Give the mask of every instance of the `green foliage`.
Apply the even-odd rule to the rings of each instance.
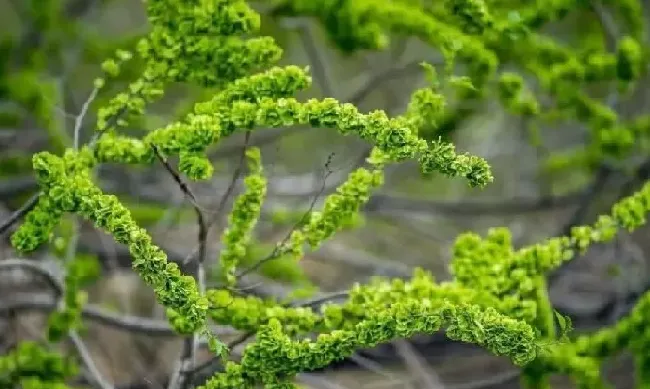
[[[496,94],[509,113],[540,120],[578,119],[591,130],[586,147],[555,159],[555,166],[592,169],[608,159],[623,160],[647,149],[650,121],[646,116],[622,123],[614,110],[584,90],[589,83],[612,83],[624,92],[644,74],[648,65],[638,1],[628,0],[611,4],[628,30],[613,52],[588,48],[572,49],[536,32],[536,28],[573,10],[584,12],[584,3],[571,0],[538,2],[516,11],[517,1],[450,0],[443,2],[368,0],[273,0],[273,14],[311,16],[321,21],[332,42],[343,52],[384,48],[391,33],[417,37],[444,53],[447,62],[442,76],[424,64],[431,85],[414,92],[405,114],[390,118],[383,110],[362,114],[354,105],[329,98],[300,101],[293,96],[311,85],[308,70],[295,66],[276,67],[282,51],[270,37],[259,37],[260,17],[242,0],[149,0],[145,3],[151,29],[132,51],[118,50],[101,65],[106,77],[95,80],[97,91],[117,80],[135,59],[142,67],[140,75],[99,109],[95,137],[82,148],[64,148],[70,142],[61,139],[61,147],[35,154],[31,163],[40,188],[39,200],[10,239],[16,249],[26,254],[53,240],[61,257],[71,240],[66,227],[60,241],[53,236],[67,215],[81,216],[129,248],[133,268],[154,291],[175,330],[182,335],[207,334],[212,350],[227,360],[227,347],[208,332],[208,320],[257,334],[256,341],[247,346],[239,363],[231,361],[201,388],[292,388],[297,373],[321,368],[360,349],[398,338],[444,330],[450,339],[476,344],[523,367],[525,385],[543,389],[550,374],[567,374],[582,388],[606,388],[599,371],[601,360],[625,348],[633,352],[638,363],[639,388],[650,386],[648,371],[650,292],[641,298],[631,314],[613,326],[589,335],[569,339],[570,322],[552,309],[546,291],[545,275],[596,243],[609,241],[622,229],[633,230],[645,224],[650,205],[650,183],[618,203],[592,226],[575,226],[568,235],[516,250],[507,228],[492,228],[484,238],[471,232],[460,235],[454,245],[450,281],[436,282],[430,274],[418,268],[409,280],[377,278],[364,285],[356,284],[343,304],[326,303],[319,309],[291,306],[268,299],[235,295],[236,269],[250,263],[253,234],[267,190],[259,149],[247,149],[249,165],[245,191],[235,200],[222,241],[218,273],[225,285],[205,291],[201,279],[182,273],[137,222],[135,213],[114,195],[104,193],[94,180],[93,169],[103,163],[145,165],[177,155],[179,172],[193,180],[210,180],[214,171],[205,151],[233,133],[263,128],[302,125],[335,130],[344,135],[355,135],[374,146],[365,166],[355,169],[319,209],[308,213],[286,239],[274,248],[275,271],[297,264],[307,248],[314,249],[340,231],[358,222],[360,209],[383,183],[385,166],[413,159],[425,175],[437,174],[466,180],[471,187],[483,187],[494,180],[488,162],[477,156],[457,153],[454,145],[442,139],[444,123],[454,116],[441,89],[449,86],[460,101],[480,100]],[[0,358],[0,384],[11,386],[61,388],[73,372],[64,360],[32,343],[23,343],[7,357]],[[144,112],[174,82],[216,91],[208,100],[198,102],[178,120],[138,137],[120,131]],[[98,275],[96,259],[78,256],[67,262],[61,307],[49,317],[48,338],[53,343],[80,326],[84,284]],[[37,57],[27,71],[1,83],[0,90],[32,105],[38,117],[47,119],[40,96],[49,93],[49,84],[39,83]],[[542,104],[525,76],[514,72],[497,73],[499,66],[513,64],[534,77],[551,104]],[[53,0],[45,7],[32,9],[45,30],[58,25]],[[457,74],[456,64],[464,62],[466,74]],[[311,331],[319,334],[315,340],[307,337]]]
[[[267,279],[298,286],[303,286],[308,287],[312,284],[300,265],[299,260],[288,254],[277,253],[277,250],[272,259],[258,266],[260,267],[256,270]],[[276,250],[271,244],[262,244],[252,240],[245,248],[245,255],[239,258],[238,266],[245,268],[255,266],[261,257],[263,258]],[[222,268],[217,268],[213,275],[218,282],[226,283]]]
[[[245,153],[249,160],[249,168],[252,173],[245,179],[246,191],[236,201],[229,219],[230,227],[224,232],[223,239],[224,248],[219,257],[221,269],[226,280],[228,286],[234,286],[236,282],[236,278],[234,273],[238,264],[246,254],[247,247],[251,239],[251,233],[260,217],[262,201],[266,191],[266,180],[262,173],[262,169],[259,149],[255,148],[251,148]]]
[[[16,349],[6,355],[0,357],[0,386],[7,388],[12,388],[18,386],[23,388],[38,389],[52,388],[55,389],[67,389],[71,388],[63,383],[67,379],[74,377],[78,372],[76,364],[70,359],[61,357],[57,352],[51,351],[39,344],[28,341],[24,341],[19,344]]]

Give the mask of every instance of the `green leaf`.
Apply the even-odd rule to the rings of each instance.
[[[572,322],[569,316],[564,316],[556,310],[554,310],[555,316],[557,320],[559,325],[560,331],[559,339],[563,341],[568,341],[568,335],[573,329]]]

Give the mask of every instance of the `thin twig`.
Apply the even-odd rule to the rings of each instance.
[[[331,162],[334,154],[330,154],[325,165],[325,171],[323,175],[321,190],[313,198],[309,207],[301,217],[290,230],[282,241],[276,245],[272,252],[268,255],[242,271],[236,278],[239,279],[248,274],[260,268],[264,264],[279,257],[284,253],[285,247],[293,232],[305,222],[311,214],[320,195],[325,191],[327,178],[334,172],[330,168]]]
[[[199,252],[199,258],[195,272],[195,276],[199,290],[201,294],[205,293],[205,275],[204,264],[207,254],[207,237],[208,229],[202,208],[198,203],[195,195],[179,174],[174,170],[155,145],[151,145],[156,156],[177,183],[182,191],[192,204],[197,216],[197,222],[199,226],[198,238]],[[195,364],[196,355],[198,350],[198,334],[193,334],[185,339],[180,359],[168,387],[170,389],[181,389],[185,387],[189,373]]]
[[[70,331],[69,336],[73,344],[92,378],[99,387],[103,389],[112,389],[115,387],[106,381],[103,377],[101,373],[95,364],[90,353],[85,344],[81,338],[76,331]]]
[[[114,126],[119,122],[122,117],[128,113],[128,109],[127,105],[123,105],[116,113],[107,119],[104,128],[104,130],[95,132],[88,144],[90,148],[94,148],[97,143],[101,137],[101,136],[105,134],[105,130],[110,128]],[[138,94],[134,94],[134,97],[138,97]]]
[[[597,196],[604,188],[613,171],[614,170],[602,162],[597,171],[594,179],[592,183],[585,191],[579,206],[570,219],[564,226],[562,230],[562,235],[567,235],[573,226],[580,224],[587,214],[589,208]],[[589,2],[589,6],[597,16],[603,30],[609,49],[613,49],[618,35],[617,27],[611,18],[603,8],[601,3],[597,0],[593,0]],[[614,109],[616,109],[620,102],[620,97],[618,91],[615,91],[608,96],[607,105]]]
[[[40,197],[41,193],[40,192],[33,195],[22,207],[17,210],[6,220],[0,225],[0,235],[2,235],[10,229],[12,225],[16,223],[22,218],[36,206]]]
[[[380,375],[390,381],[398,383],[395,374],[388,371],[379,363],[365,356],[356,353],[350,356],[350,360],[356,364],[360,367],[377,374]]]
[[[77,151],[79,147],[79,142],[81,129],[83,124],[83,121],[86,115],[91,103],[95,100],[99,92],[99,88],[95,87],[87,99],[83,104],[82,108],[79,115],[75,118],[74,135],[74,147]]]
[[[560,235],[566,235],[570,234],[572,227],[573,227],[581,223],[585,218],[591,204],[596,197],[604,188],[607,181],[611,175],[612,171],[607,165],[602,164],[599,168],[592,183],[584,190],[581,200],[579,203],[578,207],[569,220],[563,227]]]
[[[84,318],[98,323],[107,326],[134,333],[141,333],[148,336],[165,337],[176,337],[178,335],[167,321],[115,313],[106,310],[96,305],[88,304],[82,308],[81,313]],[[6,302],[0,302],[0,312],[17,311],[35,311],[50,312],[57,309],[57,302],[51,298],[42,294],[30,294],[24,297],[15,297],[10,301]],[[223,335],[231,335],[240,332],[226,326],[210,326],[211,332]],[[12,263],[8,260],[4,260],[0,262],[0,270],[18,266],[25,269],[25,263],[31,263],[28,261],[22,261],[18,264]]]
[[[415,349],[411,343],[401,338],[393,343],[398,353],[405,363],[411,375],[416,376],[422,387],[430,389],[444,389],[445,386],[432,368],[428,365],[424,359]]]
[[[344,299],[349,297],[349,291],[341,291],[328,293],[302,302],[296,302],[292,304],[292,306],[299,307],[306,307],[314,309],[327,302],[338,299]]]
[[[303,46],[310,60],[310,64],[313,69],[313,72],[320,85],[322,91],[325,96],[335,96],[334,92],[332,89],[332,84],[327,73],[327,69],[324,65],[325,61],[314,42],[314,38],[311,32],[310,24],[307,20],[301,27],[299,36]]]
[[[21,219],[37,205],[41,193],[39,192],[34,194],[23,206],[16,211],[6,220],[0,225],[0,235],[2,235]],[[126,105],[124,106],[114,115],[107,120],[107,128],[115,124],[127,111]],[[97,131],[94,135],[89,143],[89,147],[93,148],[103,133],[104,132]]]
[[[215,362],[220,361],[220,357],[215,356],[193,368],[191,372],[188,373],[189,376],[194,377],[199,373],[207,368],[211,367]],[[241,335],[232,341],[227,344],[228,349],[231,350],[240,344],[246,341],[255,334],[251,332],[248,332]]]
[[[420,61],[412,61],[401,67],[390,68],[377,74],[377,75],[369,79],[366,83],[346,100],[356,105],[367,98],[369,95],[381,85],[386,82],[401,77],[405,75],[412,74],[421,68]]]
[[[634,176],[625,182],[621,187],[617,196],[617,201],[624,197],[626,197],[633,193],[636,189],[637,185],[642,182],[650,178],[650,158],[647,159],[635,169]]]
[[[246,152],[250,139],[251,132],[247,130],[244,140],[237,168],[233,174],[229,185],[225,193],[221,198],[217,207],[217,210],[213,217],[205,226],[205,239],[207,239],[207,234],[210,227],[220,219],[228,199],[234,190],[235,185],[243,170]],[[197,367],[192,364],[191,370],[186,373],[187,378],[187,382],[191,382],[197,373],[204,369],[207,366],[211,366],[218,357],[214,357]],[[194,251],[183,261],[187,262],[194,257]],[[236,346],[237,339],[233,344],[229,344],[227,348],[231,349]],[[202,265],[201,254],[199,254],[199,269],[202,269]],[[241,341],[245,341],[248,338],[248,334],[244,334]],[[201,244],[198,248],[199,252],[201,252]]]
[[[153,150],[155,155],[168,172],[173,178],[187,198],[191,201],[193,206],[200,212],[201,207],[197,203],[197,198],[187,184],[182,178],[171,166],[167,160],[160,152],[156,145],[152,144],[151,147]]]
[[[292,306],[297,307],[308,307],[312,309],[330,300],[348,297],[350,292],[346,291],[342,291],[329,294],[310,300],[301,303],[297,303],[290,305],[285,305],[286,308]],[[255,332],[248,332],[243,334],[228,344],[228,348],[231,350],[235,347],[245,342],[254,336]],[[221,359],[218,357],[214,357],[198,366],[192,371],[192,375],[195,375],[200,372],[213,365]]]
[[[151,146],[157,159],[161,162],[165,169],[172,177],[177,184],[186,198],[190,200],[190,202],[197,213],[197,217],[200,213],[201,222],[206,230],[210,227],[209,222],[205,220],[205,214],[208,213],[218,214],[218,211],[213,211],[204,207],[199,204],[196,196],[189,186],[177,171],[171,166],[166,157],[162,155],[156,146],[152,144]],[[196,251],[198,251],[198,245]]]
[[[55,298],[60,301],[64,292],[64,287],[59,279],[47,269],[37,264],[25,260],[15,259],[5,260],[0,262],[0,267],[8,268],[15,267],[23,268],[44,278],[51,288],[55,295]],[[85,366],[91,374],[94,381],[101,389],[114,389],[113,385],[108,382],[102,375],[97,368],[84,344],[80,339],[76,331],[71,330],[68,335],[71,339]]]
[[[241,175],[243,171],[244,164],[246,152],[250,141],[251,135],[251,131],[246,131],[244,138],[244,143],[241,149],[240,157],[238,163],[237,167],[234,172],[231,179],[226,191],[222,196],[218,204],[216,213],[214,217],[209,221],[208,227],[210,227],[219,220],[221,214],[225,208],[228,199],[231,195],[234,190],[237,181]]]
[[[85,365],[94,382],[103,389],[108,389],[113,388],[113,385],[108,383],[103,377],[101,373],[96,366],[88,349],[76,330],[72,329],[68,334],[69,337]],[[72,215],[72,230],[70,240],[69,240],[64,261],[64,265],[75,259],[78,247],[80,231],[80,223],[77,215]],[[100,88],[94,88],[75,120],[73,148],[77,152],[79,148],[79,137],[83,121],[87,113],[89,106],[96,97]],[[65,300],[61,296],[57,307],[62,309],[65,305]],[[60,285],[63,289],[64,284]]]
[[[465,383],[453,384],[447,385],[447,389],[479,389],[488,387],[492,388],[498,385],[503,385],[518,378],[521,374],[520,370],[514,370],[502,373],[483,379],[473,380]],[[372,385],[363,385],[362,388],[372,387],[374,389],[389,387],[394,387],[395,383],[391,381],[386,382],[372,383]],[[404,385],[414,382],[416,379],[414,376],[400,381]]]
[[[113,388],[113,385],[108,383],[103,377],[101,373],[96,366],[88,349],[76,330],[73,329],[69,331],[68,335],[73,344],[84,363],[90,375],[97,385],[103,389],[108,389]],[[80,230],[80,224],[76,215],[73,215],[72,226],[72,235],[68,243],[65,259],[65,264],[75,259],[78,246]],[[61,308],[65,306],[65,301],[62,297],[58,302],[58,307]]]
[[[220,199],[216,209],[213,213],[213,217],[206,223],[206,234],[208,233],[210,228],[221,219],[226,205],[229,198],[233,192],[237,182],[243,171],[245,159],[246,151],[250,141],[251,131],[246,131],[244,139],[244,143],[242,147],[237,167],[233,173],[229,184],[225,192]],[[200,249],[199,245],[184,259],[183,264],[189,263],[194,257]]]
[[[333,389],[349,389],[349,388],[333,381],[319,374],[309,373],[304,373],[297,376],[298,381],[308,384],[310,388]]]
[[[4,234],[11,226],[23,217],[36,206],[41,193],[36,193],[18,210],[13,213],[11,217],[10,217],[0,225],[0,235]],[[95,99],[98,92],[98,88],[95,88],[84,105],[80,114],[76,117],[74,131],[74,149],[78,151],[79,145],[79,134],[83,120],[87,112],[90,103]]]

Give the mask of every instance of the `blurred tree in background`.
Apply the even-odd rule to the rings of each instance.
[[[242,266],[254,268],[238,280],[240,293],[291,300],[348,290],[354,282],[367,282],[371,276],[409,277],[416,266],[431,270],[438,280],[447,279],[453,239],[466,230],[482,234],[495,225],[509,227],[516,248],[571,231],[574,226],[591,223],[620,199],[637,191],[650,176],[650,134],[647,13],[650,5],[638,0],[607,1],[403,0],[280,0],[249,3],[261,16],[261,35],[273,37],[283,52],[278,65],[308,66],[314,85],[296,95],[299,100],[331,97],[354,104],[363,112],[381,109],[391,116],[414,113],[419,136],[430,141],[451,141],[460,150],[487,159],[495,181],[479,191],[442,175],[423,177],[412,161],[387,166],[383,185],[344,230],[296,263],[288,257],[256,265],[313,209],[369,157],[372,145],[363,140],[301,125],[237,132],[207,150],[215,170],[211,180],[191,184],[195,201],[216,216],[206,238],[206,257],[216,264],[229,209],[244,189],[244,149],[259,146],[268,186],[260,220]],[[104,107],[136,80],[148,64],[130,53],[150,28],[143,2],[124,0],[0,0],[2,31],[0,40],[0,226],[39,191],[32,167],[32,154],[46,149],[59,156],[66,148],[91,141]],[[102,278],[87,286],[90,307],[83,313],[90,319],[84,339],[102,375],[121,388],[165,386],[183,345],[169,328],[151,290],[132,272],[130,251],[88,223],[66,224],[56,234],[77,241],[78,255],[100,259]],[[311,387],[505,388],[517,386],[518,369],[478,349],[435,336],[424,336],[364,350],[329,370],[300,376]],[[572,318],[579,331],[599,328],[623,318],[650,285],[648,227],[618,235],[612,243],[593,245],[585,254],[549,275],[549,294],[555,307]],[[96,181],[105,192],[116,194],[169,257],[183,268],[197,249],[195,210],[164,164],[141,167],[105,163],[96,170]],[[0,270],[0,327],[3,355],[22,339],[41,338],[47,312],[56,305],[30,271]],[[146,106],[146,115],[134,115],[120,131],[138,138],[181,117],[223,88],[178,82],[167,85],[164,97]],[[618,388],[631,388],[632,367],[625,357],[609,373]],[[35,254],[55,270],[64,249],[55,241]],[[7,232],[0,247],[0,259],[16,258]],[[428,30],[412,28],[421,14],[434,20]],[[421,91],[434,84],[445,105]],[[240,335],[229,328],[219,328],[224,339],[237,341]],[[443,38],[452,28],[463,33],[449,42]],[[208,287],[221,282],[216,271],[209,275]],[[492,56],[470,45],[478,39]],[[215,370],[216,362],[205,364],[204,376]],[[107,85],[93,89],[100,77]],[[200,359],[211,360],[207,349]],[[117,320],[128,330],[113,326]]]

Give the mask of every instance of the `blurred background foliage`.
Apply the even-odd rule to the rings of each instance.
[[[462,180],[420,176],[411,162],[388,167],[385,185],[348,229],[297,264],[282,258],[265,265],[244,281],[247,292],[288,298],[347,289],[354,281],[366,281],[371,275],[408,276],[415,265],[431,269],[439,279],[446,279],[450,245],[458,234],[469,229],[483,234],[489,227],[508,226],[518,246],[565,232],[570,226],[591,221],[619,198],[637,188],[650,174],[647,141],[637,152],[596,165],[581,163],[575,148],[588,142],[589,130],[574,119],[546,120],[509,113],[495,95],[484,99],[464,98],[451,89],[448,94],[452,113],[440,126],[421,128],[421,135],[433,139],[440,136],[453,141],[459,149],[486,158],[493,168],[495,181],[483,190],[469,188]],[[75,119],[102,70],[100,65],[118,49],[131,49],[148,27],[142,2],[131,0],[0,0],[0,221],[16,209],[37,190],[31,169],[31,154],[46,149],[59,152],[70,144]],[[442,70],[442,54],[416,38],[392,35],[387,49],[349,52],[338,48],[317,18],[285,17],[270,12],[270,2],[251,3],[262,13],[262,34],[273,36],[285,52],[280,63],[309,66],[314,79],[313,87],[299,95],[299,99],[330,97],[357,105],[363,111],[381,109],[394,116],[406,111],[412,91],[428,84],[420,63],[425,61]],[[251,264],[269,252],[315,201],[316,205],[368,156],[369,146],[361,140],[318,129],[294,127],[254,131],[247,144],[260,146],[270,185],[262,219],[247,261]],[[420,388],[416,367],[438,375],[446,388],[517,388],[513,368],[480,351],[432,337],[370,349],[342,365],[310,377],[312,387]],[[647,227],[608,246],[598,247],[552,276],[551,295],[559,310],[572,316],[581,330],[602,326],[625,314],[637,296],[650,286],[647,257],[650,247]],[[97,174],[103,188],[119,197],[173,259],[182,260],[196,247],[194,212],[162,166],[139,168],[104,165]],[[160,387],[179,349],[179,341],[126,333],[98,324],[90,324],[86,336],[103,372],[122,387]],[[99,257],[105,274],[99,283],[88,288],[91,302],[113,312],[162,319],[151,292],[130,272],[128,252],[98,231],[84,225],[80,241],[84,254]],[[639,3],[647,14],[648,2],[581,1],[579,5],[540,27],[540,31],[580,54],[592,49],[613,51],[622,34],[647,34],[629,21],[646,19],[647,15],[630,18],[622,4]],[[245,134],[235,134],[209,151],[216,169],[214,180],[193,186],[205,208],[216,208],[238,167]],[[145,116],[131,123],[126,131],[137,135],[162,126],[191,109],[194,102],[216,91],[174,84],[161,100],[149,107]],[[650,86],[646,68],[632,90],[621,92],[610,83],[589,85],[590,94],[609,104],[623,119],[648,116]],[[97,110],[138,75],[142,65],[132,61],[111,79],[95,101],[83,125],[83,140],[91,138]],[[32,313],[1,317],[3,348],[20,338],[37,335],[44,315]],[[0,302],[39,285],[25,282],[25,274],[0,279]],[[618,388],[631,387],[629,364],[611,366]],[[220,220],[211,238],[211,258],[216,259],[225,220]],[[518,71],[516,53],[504,51],[501,71]],[[529,2],[493,1],[497,10],[527,9]],[[14,256],[5,238],[0,258]],[[524,80],[533,87],[538,80],[525,74]],[[437,9],[439,3],[412,1]],[[51,254],[46,250],[38,254],[47,259]]]

